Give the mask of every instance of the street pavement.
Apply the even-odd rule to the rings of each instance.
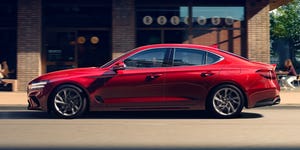
[[[148,150],[152,149],[163,150],[238,150],[296,150],[300,149],[300,143],[299,139],[300,131],[300,121],[298,118],[300,111],[300,86],[292,91],[288,91],[282,90],[281,95],[282,101],[281,106],[267,107],[244,110],[240,118],[230,119],[217,119],[209,117],[205,112],[145,112],[133,113],[135,112],[117,112],[101,113],[95,112],[87,114],[81,118],[69,120],[52,118],[49,114],[45,112],[24,110],[24,106],[27,105],[25,92],[0,92],[0,150],[46,150],[50,149],[57,150],[78,150],[82,149],[93,150]]]
[[[212,118],[203,111],[141,112],[91,112],[78,119],[57,119],[50,116],[47,112],[22,110],[9,107],[4,110],[0,108],[0,150],[105,150],[299,150],[300,148],[300,121],[299,117],[300,111],[300,105],[295,106],[284,106],[264,107],[252,109],[247,109],[241,113],[240,117],[232,119],[224,119]]]
[[[27,99],[26,92],[0,92],[0,105],[3,106],[8,105],[6,106],[13,105],[11,106],[22,105],[27,105]],[[280,93],[281,101],[280,105],[300,105],[300,87],[296,87],[296,89],[292,90],[286,90],[282,89]]]

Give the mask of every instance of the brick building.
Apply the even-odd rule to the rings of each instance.
[[[26,90],[26,84],[33,78],[45,73],[63,69],[80,67],[99,66],[125,52],[138,46],[155,43],[189,43],[215,46],[238,54],[255,61],[270,62],[269,21],[269,11],[289,2],[291,0],[211,0],[207,1],[193,0],[83,0],[2,0],[0,6],[0,58],[8,60],[11,73],[9,81],[14,83],[15,90],[20,91]]]

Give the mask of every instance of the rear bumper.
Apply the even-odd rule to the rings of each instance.
[[[255,107],[270,106],[280,104],[281,98],[280,100],[280,96],[278,96],[273,99],[269,99],[260,101],[256,103],[254,107]]]
[[[255,90],[255,92],[252,92],[248,93],[248,106],[245,107],[249,108],[265,106],[275,105],[280,103],[280,90],[276,88],[266,88],[268,89],[263,89]]]

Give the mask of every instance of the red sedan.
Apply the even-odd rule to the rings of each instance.
[[[155,45],[143,46],[128,52],[122,56],[100,67],[82,68],[73,69],[54,72],[43,75],[31,81],[28,85],[28,100],[29,104],[28,109],[38,109],[51,112],[62,118],[73,118],[78,117],[89,111],[116,111],[161,110],[207,110],[218,117],[227,118],[238,117],[244,107],[250,108],[269,105],[280,104],[280,99],[279,94],[280,88],[276,79],[276,75],[272,65],[250,61],[234,54],[211,47],[187,44],[157,44]]]

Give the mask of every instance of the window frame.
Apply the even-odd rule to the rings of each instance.
[[[179,47],[181,48],[172,48],[172,52],[170,56],[172,56],[169,59],[169,66],[172,67],[188,67],[203,66],[212,65],[217,63],[223,60],[224,58],[224,57],[212,52],[210,52],[206,50],[201,49],[189,48],[183,48]],[[183,49],[197,51],[201,51],[205,53],[204,56],[203,60],[203,64],[199,65],[186,65],[178,66],[174,66],[174,61],[175,57],[176,49]],[[208,55],[209,54],[211,54],[219,57],[219,59],[218,60],[213,62],[214,63],[207,63]]]
[[[161,68],[168,67],[169,65],[170,54],[172,50],[172,48],[166,47],[158,47],[156,48],[151,48],[140,51],[129,56],[123,60],[123,61],[126,66],[126,70],[141,69],[148,69]],[[163,58],[162,65],[163,66],[153,67],[129,67],[127,66],[125,61],[129,58],[130,58],[134,56],[142,53],[145,52],[153,50],[158,50],[161,49],[165,49],[166,51]]]

